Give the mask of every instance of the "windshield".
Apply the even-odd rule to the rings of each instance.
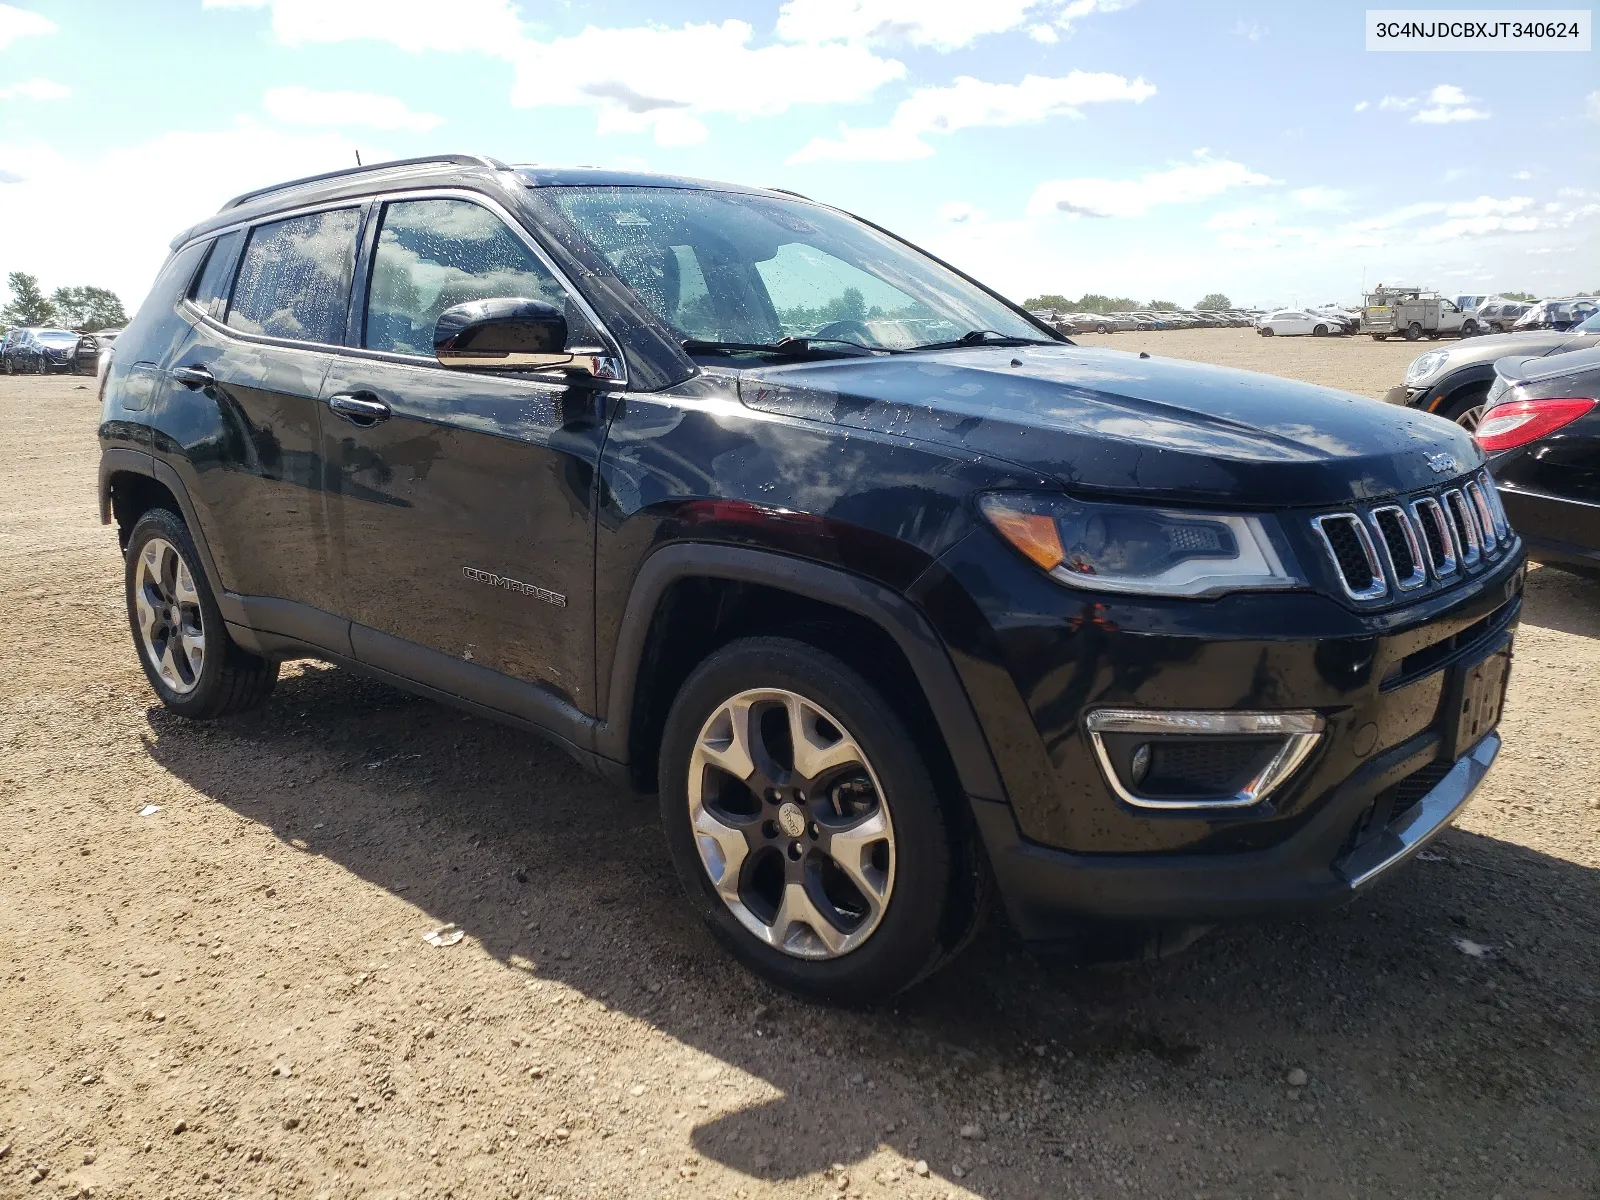
[[[41,330],[36,333],[37,340],[48,345],[75,345],[78,340],[78,335],[65,330]]]
[[[1597,311],[1579,325],[1575,327],[1574,332],[1589,333],[1600,333],[1600,311]]]
[[[725,192],[647,187],[549,188],[550,198],[652,312],[686,339],[768,346],[784,338],[836,340],[882,349],[908,349],[956,340],[977,331],[1043,342],[1048,335],[993,297],[914,250],[846,216],[809,203]]]

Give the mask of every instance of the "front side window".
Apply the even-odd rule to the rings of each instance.
[[[250,231],[225,323],[244,332],[335,345],[343,340],[350,268],[353,261],[358,210],[352,208],[320,212],[256,226]]]
[[[455,199],[430,199],[387,203],[371,271],[363,344],[370,349],[432,357],[436,321],[445,310],[468,301],[495,298],[541,299],[563,310],[569,325],[569,346],[596,346],[598,338],[591,324],[547,267],[497,216],[477,203]]]
[[[551,201],[657,318],[686,338],[767,345],[785,337],[844,340],[872,348],[901,349],[949,341],[979,330],[1038,341],[1047,335],[1003,303],[917,251],[845,215],[807,202],[708,190],[634,187],[562,187],[547,189]]]

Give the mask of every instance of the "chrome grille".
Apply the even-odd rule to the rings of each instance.
[[[1427,582],[1427,571],[1423,561],[1421,547],[1409,517],[1399,505],[1386,505],[1372,509],[1369,516],[1397,586],[1402,590],[1413,590]]]
[[[1430,496],[1423,496],[1411,504],[1411,512],[1416,525],[1421,531],[1430,566],[1435,576],[1439,578],[1454,573],[1457,567],[1457,558],[1454,541],[1448,520],[1438,501]]]
[[[1356,601],[1374,601],[1397,592],[1413,591],[1495,560],[1516,541],[1492,476],[1485,470],[1441,492],[1421,493],[1359,511],[1345,511],[1313,517],[1310,523],[1328,555],[1345,594]]]
[[[1339,513],[1315,518],[1313,523],[1332,559],[1347,594],[1358,600],[1376,599],[1387,593],[1387,583],[1372,540],[1360,519],[1352,513]]]
[[[1470,568],[1482,559],[1482,549],[1480,532],[1469,502],[1459,489],[1453,489],[1443,494],[1443,501],[1451,520],[1452,532],[1455,538],[1459,559],[1463,565]]]

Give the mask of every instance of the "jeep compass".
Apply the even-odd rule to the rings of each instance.
[[[1077,345],[974,280],[868,221],[781,191],[594,169],[549,169],[453,154],[330,173],[248,193],[182,234],[103,375],[101,512],[120,531],[132,640],[155,693],[174,714],[215,719],[266,701],[284,659],[315,657],[545,736],[580,762],[659,802],[666,844],[697,912],[747,966],[785,988],[843,1002],[865,1002],[910,986],[959,951],[996,897],[1023,938],[1101,953],[1164,953],[1218,921],[1339,904],[1386,875],[1448,825],[1492,764],[1524,574],[1523,552],[1471,436],[1437,417],[1279,378]]]

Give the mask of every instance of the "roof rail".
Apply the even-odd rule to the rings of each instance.
[[[224,212],[237,208],[248,202],[270,194],[324,181],[401,167],[431,164],[449,164],[484,167],[496,170],[508,169],[504,163],[489,156],[455,153],[408,158],[358,166],[304,177],[241,193],[225,203],[218,212]]]

